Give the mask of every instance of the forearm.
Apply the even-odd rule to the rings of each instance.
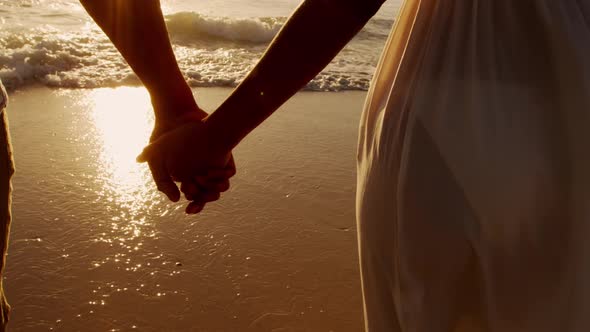
[[[242,139],[282,105],[287,100],[318,74],[362,28],[378,9],[381,1],[373,1],[374,5],[366,5],[373,0],[350,0],[346,1],[320,0],[308,0],[303,3],[289,19],[257,65],[232,94],[207,120],[213,131],[224,133],[220,143],[230,150]]]
[[[176,61],[171,45],[161,9],[159,0],[79,0],[91,16],[107,35],[148,90],[152,98],[157,119],[159,118],[177,115],[186,111],[197,109],[190,88],[185,81]],[[166,114],[160,114],[165,110]]]

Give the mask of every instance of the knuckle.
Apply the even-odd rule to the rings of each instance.
[[[165,182],[156,182],[156,186],[158,190],[162,192],[166,192],[170,190],[171,186],[169,183]]]
[[[211,202],[214,201],[219,200],[220,198],[220,193],[218,192],[210,194],[209,194],[207,198],[207,200]]]
[[[228,173],[229,175],[229,177],[234,177],[232,176],[236,175],[237,172],[235,168],[231,168]]]
[[[221,192],[225,192],[230,189],[230,184],[226,182],[227,183],[224,183],[218,186],[218,191]]]

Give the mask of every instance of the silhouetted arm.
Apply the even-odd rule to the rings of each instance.
[[[155,115],[156,122],[152,138],[156,139],[166,132],[189,122],[199,121],[208,114],[199,109],[187,84],[178,66],[169,38],[159,0],[79,0],[86,10],[107,35],[149,91]],[[225,164],[211,171],[219,175],[207,185],[197,186],[192,179],[184,179],[183,187],[191,188],[191,199],[196,201],[194,205],[202,209],[206,202],[219,199],[219,191],[225,191],[229,185],[228,178],[235,174],[235,167],[230,154],[224,159],[230,161],[223,170]],[[179,201],[180,193],[163,159],[155,158],[148,163],[157,188],[167,195],[170,200]]]
[[[180,115],[185,112],[198,110],[190,88],[187,84],[179,68],[172,49],[159,0],[79,0],[93,19],[107,35],[149,91],[154,107],[157,122]]]
[[[214,142],[221,144],[220,149],[227,151],[231,150],[251,131],[261,123],[322,70],[337,54],[362,28],[371,17],[377,12],[384,0],[306,0],[293,14],[279,33],[257,65],[226,101],[206,120],[211,133],[216,136]]]

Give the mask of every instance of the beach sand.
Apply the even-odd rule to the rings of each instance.
[[[152,123],[148,97],[143,89],[122,87],[114,89],[80,90],[56,90],[33,88],[13,93],[9,109],[17,171],[14,180],[14,217],[5,282],[13,313],[9,327],[13,331],[335,331],[362,331],[362,313],[354,211],[355,161],[358,121],[366,92],[299,93],[241,144],[234,152],[238,170],[231,190],[197,216],[183,215],[184,205],[169,203],[154,189],[146,165],[134,163],[135,156],[147,141]],[[196,90],[197,100],[206,110],[213,110],[229,93],[230,89],[209,88]]]

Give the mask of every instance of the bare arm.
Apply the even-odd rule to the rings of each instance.
[[[322,70],[337,54],[362,28],[371,17],[377,12],[384,0],[306,0],[291,17],[275,39],[263,57],[252,71],[227,100],[206,120],[220,147],[227,151],[232,149],[251,131],[261,123]]]
[[[154,107],[156,122],[165,122],[186,112],[198,110],[191,91],[180,70],[174,55],[161,9],[159,0],[79,0],[86,10],[107,35],[149,91]]]
[[[151,139],[156,139],[166,132],[189,121],[199,121],[207,115],[204,111],[200,110],[194,100],[191,89],[187,84],[178,66],[169,38],[159,0],[79,0],[87,11],[107,35],[149,91],[154,109],[156,124]],[[228,180],[236,171],[230,156],[226,156],[231,162],[225,170],[225,178],[212,182],[211,186],[197,188],[195,184],[190,181],[183,183],[183,186],[193,187],[192,193],[193,199],[198,200],[198,207],[202,208],[205,202],[215,200],[219,197],[219,192],[227,190]],[[167,168],[164,160],[155,158],[149,162],[151,172],[158,189],[163,192],[173,201],[179,200],[180,193]]]
[[[211,167],[222,165],[227,161],[226,156],[245,136],[260,124],[309,81],[319,73],[356,34],[377,11],[384,0],[306,0],[290,18],[254,69],[219,108],[202,123],[192,123],[171,132],[144,149],[143,153],[138,157],[138,161],[166,160],[168,170],[176,176],[182,178]],[[195,205],[193,201],[186,210],[190,212]]]

